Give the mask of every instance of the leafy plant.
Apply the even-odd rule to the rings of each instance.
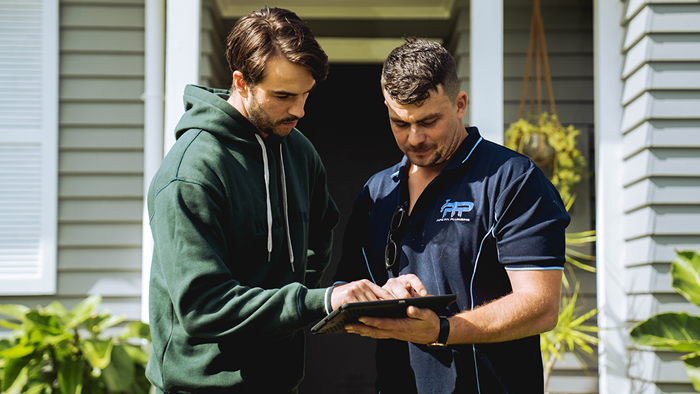
[[[528,156],[539,166],[543,169],[559,192],[564,202],[568,203],[572,198],[572,191],[575,186],[582,178],[586,164],[585,158],[576,147],[578,135],[581,133],[571,125],[564,127],[560,122],[556,114],[549,115],[546,111],[539,116],[538,122],[534,124],[523,118],[511,124],[505,135],[505,146]]]
[[[586,333],[595,333],[599,330],[597,326],[592,326],[584,325],[585,321],[594,316],[597,312],[597,308],[580,315],[580,307],[576,307],[576,301],[579,294],[580,283],[577,282],[573,293],[571,297],[564,296],[556,327],[553,330],[540,334],[540,344],[544,362],[544,387],[547,387],[556,360],[562,361],[567,349],[575,355],[583,367],[586,368],[583,360],[574,350],[579,349],[589,355],[593,361],[594,359],[592,345],[597,345],[600,339]]]
[[[69,312],[56,300],[44,308],[40,307],[31,309],[21,305],[0,305],[0,314],[8,316],[21,324],[6,320],[0,320],[0,325],[13,330],[12,337],[0,341],[0,392],[9,394],[22,393],[32,394],[47,393],[79,394],[84,393],[114,393],[147,394],[151,386],[145,375],[145,368],[149,355],[140,345],[145,341],[150,342],[150,330],[147,324],[140,322],[130,322],[117,338],[102,338],[103,331],[123,321],[124,316],[112,316],[106,311],[94,312],[102,300],[99,295],[93,295],[82,301]]]
[[[700,316],[696,316],[685,313],[671,312],[655,314],[648,319],[633,326],[630,333],[632,339],[636,345],[673,350],[680,352],[690,352],[681,357],[684,362],[686,371],[696,391],[700,392]],[[696,305],[700,306],[700,255],[695,251],[676,251],[677,256],[671,265],[672,285],[677,292]]]

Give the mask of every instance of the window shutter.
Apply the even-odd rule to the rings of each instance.
[[[56,293],[57,205],[58,67],[58,0],[0,0],[0,295],[20,295],[51,294]]]

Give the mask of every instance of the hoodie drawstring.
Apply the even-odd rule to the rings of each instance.
[[[273,243],[272,240],[272,228],[273,224],[270,193],[270,181],[268,157],[267,158],[266,148],[261,137],[257,134],[255,136],[261,147],[262,151],[264,170],[264,176],[266,188],[267,217],[268,227],[268,241],[267,245],[268,255],[268,262],[270,262]],[[280,144],[280,155],[282,183],[284,206],[284,214],[288,243],[290,261],[292,272],[295,272],[294,263],[294,258],[291,237],[289,228],[288,211],[288,206],[286,184],[286,179],[284,169],[284,164],[282,156],[282,147]]]

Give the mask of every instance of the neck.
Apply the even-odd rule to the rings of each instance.
[[[242,115],[247,119],[250,120],[250,118],[247,113],[244,100],[238,93],[238,92],[234,90],[226,101],[232,106]],[[260,133],[260,134],[264,139],[268,136],[265,132],[256,127]]]

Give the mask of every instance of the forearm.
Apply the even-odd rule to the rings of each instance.
[[[449,318],[450,326],[449,344],[484,343],[504,342],[538,334],[552,329],[557,324],[559,304],[558,297],[546,299],[534,294],[511,294],[470,311],[466,311]]]

